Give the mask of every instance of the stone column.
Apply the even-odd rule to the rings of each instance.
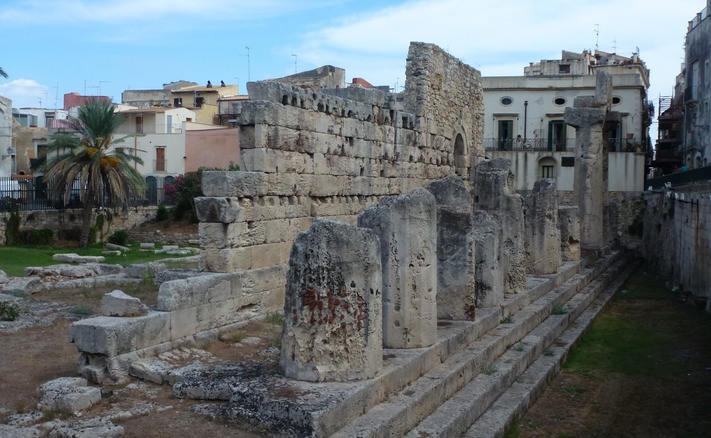
[[[474,240],[476,265],[475,272],[476,283],[475,292],[477,307],[496,307],[502,305],[504,300],[504,282],[505,274],[502,264],[502,226],[486,211],[480,210],[473,213],[472,239]]]
[[[280,365],[285,376],[298,380],[315,381],[347,381],[373,378],[382,368],[382,310],[380,248],[377,236],[371,230],[359,228],[337,221],[317,219],[307,231],[299,233],[294,241],[289,262],[284,309],[285,317],[282,338]]]
[[[611,77],[606,72],[597,72],[596,96],[582,96],[575,99],[574,108],[565,108],[565,122],[576,129],[576,157],[574,177],[574,197],[579,210],[581,221],[581,243],[582,249],[598,250],[604,247],[603,224],[605,197],[607,189],[604,173],[603,127],[607,111],[610,104],[612,88]]]
[[[475,274],[474,245],[472,233],[472,207],[470,194],[461,178],[453,175],[428,184],[427,188],[434,196],[437,203],[437,308],[437,319],[460,320],[473,320],[475,316]]]
[[[358,226],[373,229],[380,240],[383,277],[383,343],[386,348],[416,348],[430,346],[436,341],[437,318],[436,296],[437,292],[437,254],[436,205],[434,196],[423,187],[404,195],[384,197],[379,203],[368,208],[358,216]]]
[[[561,256],[563,261],[575,261],[580,260],[580,220],[579,211],[577,206],[561,206],[558,210],[558,223],[560,231],[561,245]]]
[[[542,179],[535,182],[532,192],[526,197],[526,247],[529,272],[537,274],[551,274],[557,272],[561,262],[561,242],[560,234],[557,224],[558,220],[557,187],[555,179]]]
[[[515,192],[514,183],[514,176],[511,170],[511,160],[502,158],[483,161],[476,167],[474,188],[475,192],[475,208],[489,212],[502,228],[502,242],[501,267],[504,272],[504,290],[508,293],[518,293],[525,290],[526,278],[526,266],[524,244],[524,213],[523,198]]]

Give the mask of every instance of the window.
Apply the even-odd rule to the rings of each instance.
[[[540,169],[540,178],[556,178],[555,173],[556,161],[551,157],[544,157],[539,161]]]
[[[497,150],[512,150],[513,140],[513,120],[498,120],[497,145]]]
[[[561,160],[561,166],[564,167],[574,167],[575,163],[575,157],[562,157]]]
[[[182,107],[182,98],[175,98],[174,97],[173,102],[174,107]]]
[[[507,106],[512,104],[513,100],[511,97],[502,97],[500,101],[502,105]]]
[[[559,98],[554,99],[554,103],[557,105],[565,105],[566,101],[566,99],[561,97],[557,97]]]
[[[117,154],[124,154],[126,153],[124,148],[122,147],[117,147],[115,150]]]
[[[143,133],[143,117],[141,116],[137,116],[135,120],[136,132],[137,133]]]
[[[162,171],[166,171],[165,148],[166,147],[157,147],[155,151],[156,151],[155,160],[155,171],[162,172]]]
[[[204,102],[204,98],[202,97],[196,97],[195,100],[195,108],[200,108],[203,106]]]
[[[555,178],[555,176],[554,172],[555,166],[551,165],[541,165],[542,173],[542,178]]]
[[[560,64],[559,67],[559,73],[562,74],[569,74],[570,72],[570,64]]]
[[[171,133],[173,133],[172,121],[172,117],[171,115],[167,115],[166,118],[167,127],[167,131],[166,132],[170,134]]]
[[[548,151],[566,151],[566,135],[567,127],[566,123],[562,120],[553,120],[549,122],[548,145]]]
[[[613,105],[616,105],[620,103],[622,99],[618,96],[613,96],[612,101]]]

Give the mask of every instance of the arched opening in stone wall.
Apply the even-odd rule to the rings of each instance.
[[[467,152],[467,148],[465,140],[461,133],[457,133],[455,138],[454,147],[454,157],[455,173],[462,178],[467,178],[468,176],[469,160]]]

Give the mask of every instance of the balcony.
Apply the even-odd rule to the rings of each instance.
[[[549,142],[549,138],[525,139],[507,139],[485,138],[484,143],[485,150],[490,151],[539,151],[562,152],[571,152],[575,150],[575,138],[559,139],[554,139]]]

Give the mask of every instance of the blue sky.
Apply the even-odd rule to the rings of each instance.
[[[650,98],[656,102],[659,95],[670,95],[683,58],[683,45],[688,21],[706,6],[705,0],[508,0],[496,2],[480,0],[141,0],[3,0],[0,4],[0,65],[9,75],[8,79],[0,78],[0,94],[13,100],[13,107],[61,107],[63,94],[74,91],[87,95],[104,94],[119,102],[125,89],[156,89],[169,82],[180,80],[238,83],[244,92],[247,79],[256,80],[292,75],[295,67],[300,71],[328,64],[345,68],[347,80],[360,76],[377,85],[404,86],[406,54],[410,40],[435,43],[487,76],[522,75],[524,66],[542,59],[558,59],[562,50],[579,51],[598,48],[628,56],[638,50],[651,72]]]

